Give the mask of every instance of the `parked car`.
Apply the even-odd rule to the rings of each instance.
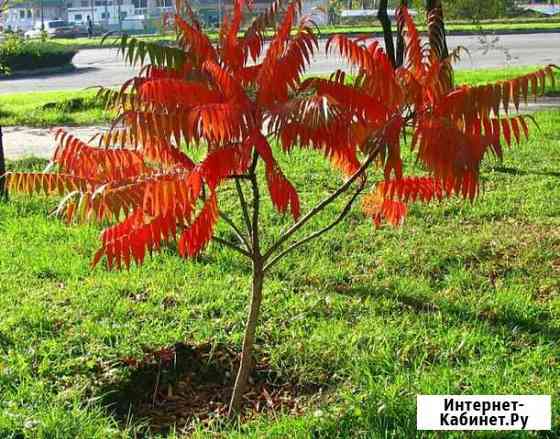
[[[44,21],[44,31],[48,38],[72,38],[78,35],[78,31],[76,27],[63,20],[53,20],[51,21]],[[41,22],[37,22],[32,30],[28,31],[24,33],[25,38],[41,38],[43,30]]]

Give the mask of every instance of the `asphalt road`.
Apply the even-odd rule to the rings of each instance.
[[[508,65],[543,65],[552,63],[560,64],[560,33],[542,33],[538,34],[504,35],[498,37],[456,36],[448,37],[448,47],[464,46],[469,50],[470,56],[465,54],[456,68],[479,68],[502,67]],[[83,49],[75,56],[74,63],[77,68],[75,72],[38,77],[32,77],[0,81],[0,93],[6,93],[79,89],[100,85],[105,86],[115,86],[121,84],[135,74],[135,70],[122,62],[116,49]],[[322,41],[318,52],[308,72],[313,73],[328,73],[338,68],[346,68],[344,62],[332,55],[327,58],[325,54],[324,41]]]

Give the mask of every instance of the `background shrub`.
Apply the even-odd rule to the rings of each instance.
[[[57,43],[46,41],[28,41],[18,37],[9,37],[0,47],[0,65],[3,73],[7,73],[20,70],[30,70],[51,67],[58,67],[70,64],[73,58],[76,54],[77,50]]]

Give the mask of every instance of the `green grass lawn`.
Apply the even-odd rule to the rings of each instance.
[[[110,114],[105,111],[102,102],[95,100],[96,90],[77,90],[73,91],[35,92],[26,93],[0,94],[0,126],[23,126],[46,127],[66,125],[87,125],[107,123],[111,120]]]
[[[503,20],[490,20],[474,23],[466,21],[448,22],[445,27],[449,33],[468,33],[525,31],[556,30],[560,30],[560,20],[553,18],[539,19]],[[319,26],[319,34],[324,37],[340,33],[351,34],[371,33],[382,34],[382,28],[376,21],[376,25],[351,25]],[[88,38],[82,37],[81,38],[63,39],[56,39],[58,43],[79,48],[93,48],[101,46],[103,37]],[[156,34],[154,35],[142,35],[137,38],[147,41],[164,41],[168,42],[174,40],[174,35]],[[103,47],[109,47],[117,45],[115,38],[109,37],[103,43]],[[218,40],[218,31],[207,30],[207,34],[213,42]],[[426,31],[426,26],[421,24],[418,29],[423,32]]]
[[[48,127],[66,125],[89,125],[109,123],[111,119],[111,114],[105,111],[102,103],[93,99],[96,92],[92,90],[72,91],[40,92],[5,94],[0,94],[0,126],[21,126]],[[499,69],[461,70],[456,71],[456,83],[461,84],[471,84],[476,85],[510,78],[526,74],[540,67],[534,66],[525,66],[523,67],[511,67]],[[546,90],[548,94],[557,92],[558,85],[555,90],[548,84]],[[560,72],[556,71],[557,84],[560,84]]]
[[[529,66],[515,67],[511,66],[506,68],[475,69],[455,70],[455,82],[459,84],[480,85],[493,82],[506,80],[530,73],[542,67],[543,66]],[[544,93],[551,95],[556,94],[560,88],[560,71],[555,69],[555,76],[556,82],[555,86],[548,85]]]
[[[478,24],[462,22],[456,23],[451,22],[446,24],[446,30],[451,33],[456,32],[494,32],[520,30],[520,31],[533,30],[537,30],[560,29],[560,21],[555,20],[544,22],[498,22],[486,23],[482,22]],[[322,34],[351,33],[373,33],[382,32],[382,28],[378,25],[374,26],[342,26],[325,26],[320,28]],[[426,25],[420,25],[418,29],[423,32],[427,30]]]
[[[454,200],[414,207],[402,229],[384,228],[376,231],[357,209],[337,229],[279,264],[266,282],[263,315],[257,337],[257,353],[284,379],[324,389],[321,395],[306,401],[304,414],[297,416],[279,413],[260,416],[243,424],[213,423],[208,427],[195,422],[195,437],[337,437],[406,438],[415,436],[415,394],[552,394],[554,431],[548,437],[560,435],[560,345],[560,111],[537,113],[540,132],[534,129],[532,140],[509,150],[503,163],[491,159],[483,166],[483,195],[473,203]],[[147,260],[144,268],[112,273],[103,267],[89,268],[100,230],[97,226],[68,226],[48,215],[56,201],[18,196],[0,207],[0,401],[0,437],[83,438],[142,437],[147,425],[132,412],[126,420],[118,420],[107,405],[107,396],[128,380],[131,372],[119,359],[142,358],[144,352],[181,342],[222,344],[239,349],[251,275],[245,260],[230,250],[213,245],[198,260],[182,261],[171,248]],[[323,158],[309,151],[284,156],[281,164],[300,191],[304,210],[336,186],[336,179]],[[269,239],[283,227],[266,201],[263,207]],[[27,169],[45,164],[34,160],[8,163],[11,169]],[[335,212],[334,206],[317,219],[313,226],[325,225]],[[527,437],[506,432],[499,437]],[[178,437],[172,430],[162,437]],[[422,437],[444,437],[426,432]],[[465,437],[459,433],[447,437]]]

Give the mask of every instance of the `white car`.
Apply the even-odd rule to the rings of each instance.
[[[50,21],[44,21],[44,30],[48,38],[72,37],[76,36],[77,32],[76,28],[67,22],[63,20],[54,20]],[[25,38],[41,38],[42,34],[42,26],[41,22],[37,22],[32,30],[30,30],[24,33]]]

